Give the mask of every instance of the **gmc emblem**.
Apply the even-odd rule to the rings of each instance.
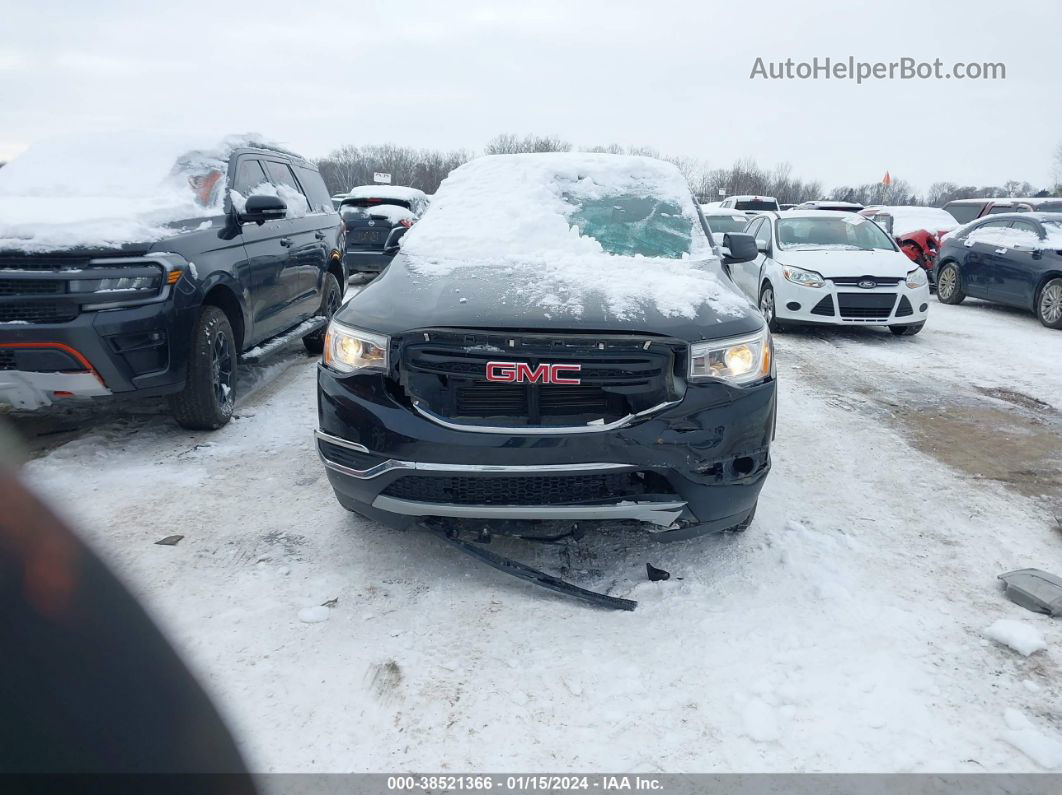
[[[582,382],[577,378],[563,377],[567,373],[577,373],[581,371],[581,364],[553,364],[543,363],[533,368],[529,364],[521,362],[509,362],[491,361],[486,364],[486,380],[490,382],[517,383],[539,383],[561,385],[578,385]]]

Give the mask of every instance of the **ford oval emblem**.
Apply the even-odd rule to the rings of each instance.
[[[872,279],[863,279],[858,282],[858,287],[865,289],[873,289],[877,287],[877,282]]]
[[[367,225],[371,227],[374,226],[375,226],[375,221],[371,220],[370,219],[367,223]]]

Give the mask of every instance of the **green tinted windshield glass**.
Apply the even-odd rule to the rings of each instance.
[[[569,221],[578,228],[581,234],[591,237],[598,241],[606,252],[615,255],[642,255],[648,257],[679,258],[690,253],[692,242],[692,220],[684,215],[679,204],[651,197],[622,195],[591,199],[566,195],[564,199],[576,207]]]

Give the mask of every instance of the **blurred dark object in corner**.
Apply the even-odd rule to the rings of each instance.
[[[20,483],[4,453],[0,455],[0,774],[4,791],[96,790],[99,784],[112,791],[131,787],[138,774],[212,774],[208,775],[153,777],[144,790],[250,793],[257,791],[232,737],[208,697],[136,600],[65,525]],[[97,779],[106,774],[134,774],[134,779]]]

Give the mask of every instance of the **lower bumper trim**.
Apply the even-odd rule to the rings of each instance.
[[[0,403],[7,403],[17,408],[31,410],[51,405],[54,398],[60,395],[64,397],[92,397],[108,395],[112,392],[105,387],[94,372],[70,373],[52,373],[6,370],[0,372]]]
[[[372,504],[373,508],[403,515],[477,519],[546,520],[582,520],[629,519],[662,526],[669,526],[681,515],[687,505],[684,501],[635,501],[625,500],[617,503],[594,505],[519,505],[509,506],[487,505],[463,505],[414,501],[379,495]]]

